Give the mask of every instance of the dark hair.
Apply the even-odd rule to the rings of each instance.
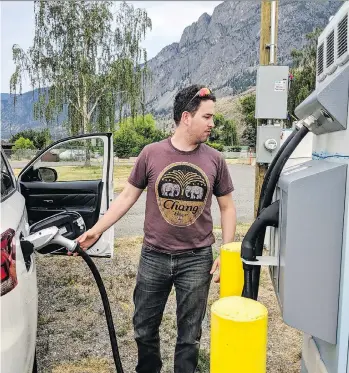
[[[195,115],[202,101],[212,100],[212,101],[216,102],[216,97],[211,93],[202,97],[198,96],[194,97],[199,91],[202,88],[206,87],[203,85],[193,85],[179,91],[175,97],[174,104],[174,120],[177,126],[180,122],[181,118],[184,111],[188,111],[191,115]]]

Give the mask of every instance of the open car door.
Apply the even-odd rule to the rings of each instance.
[[[113,139],[111,133],[97,133],[86,135],[81,135],[59,140],[40,152],[20,173],[18,179],[21,193],[25,197],[29,223],[31,225],[63,211],[75,211],[81,215],[86,225],[86,230],[90,229],[107,210],[113,200],[114,187],[113,182]],[[114,227],[110,227],[87,252],[90,256],[113,257],[114,237]],[[60,233],[64,235],[64,226]]]

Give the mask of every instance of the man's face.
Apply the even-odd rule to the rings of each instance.
[[[202,101],[197,111],[193,116],[189,114],[187,123],[188,133],[193,141],[198,144],[207,141],[210,135],[211,131],[214,126],[213,118],[215,111],[215,103],[211,100],[205,100],[207,101]]]

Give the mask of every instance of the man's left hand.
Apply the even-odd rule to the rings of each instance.
[[[219,283],[220,281],[220,256],[218,256],[216,260],[214,262],[211,269],[210,274],[213,274],[217,269],[218,271],[218,272],[216,276],[214,278],[214,282]]]

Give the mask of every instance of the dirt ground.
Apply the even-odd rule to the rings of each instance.
[[[39,373],[90,373],[94,372],[105,373],[115,372],[104,313],[97,287],[87,266],[81,258],[50,256],[39,256],[37,262],[38,269],[39,305],[38,344],[37,349]],[[133,339],[132,318],[133,309],[132,296],[141,246],[142,237],[127,237],[116,240],[114,259],[95,259],[108,293],[119,343],[119,347],[125,373],[134,372],[136,361],[136,346]],[[267,373],[295,373],[300,371],[301,334],[286,325],[281,320],[279,309],[267,271],[263,270],[262,274],[259,300],[268,308],[269,315]],[[173,291],[166,308],[161,328],[161,344],[163,363],[163,373],[173,372],[173,355],[176,336],[175,299]],[[210,306],[203,325],[203,332],[198,373],[209,373],[209,358]],[[209,305],[219,298],[219,285],[212,283],[209,298]],[[236,241],[240,241],[247,226],[243,225],[238,227]],[[219,231],[215,231],[217,238],[215,249],[220,245]]]

